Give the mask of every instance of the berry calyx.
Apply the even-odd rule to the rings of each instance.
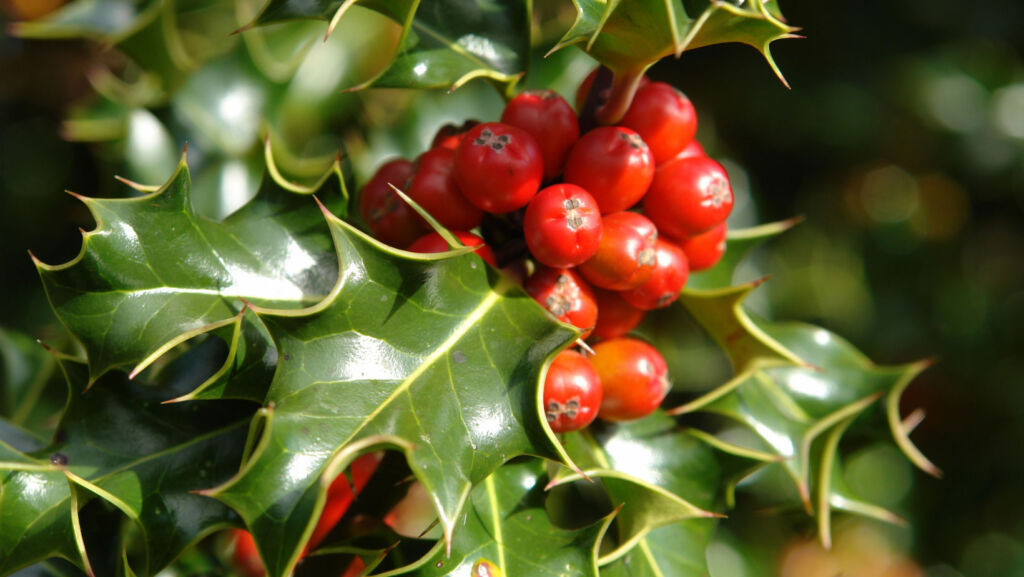
[[[684,94],[669,84],[662,82],[651,82],[639,88],[629,108],[619,124],[636,131],[650,148],[656,164],[660,164],[672,159],[694,139],[697,129],[697,115],[692,103]]]
[[[681,243],[681,247],[687,256],[691,271],[701,271],[711,268],[720,261],[726,250],[727,226],[724,222],[704,233],[684,239]]]
[[[682,248],[659,237],[656,247],[656,264],[651,275],[644,283],[633,289],[621,292],[622,298],[637,308],[643,310],[650,310],[667,307],[678,299],[680,292],[688,279],[689,271],[688,260]]]
[[[374,175],[362,188],[359,199],[359,213],[374,237],[387,244],[399,248],[405,248],[417,238],[430,230],[429,226],[410,205],[398,196],[390,186],[390,184],[404,191],[407,187],[408,180],[413,176],[414,170],[413,164],[408,160],[399,158],[390,161],[381,166]]]
[[[663,233],[679,240],[705,232],[725,221],[733,207],[733,196],[728,175],[719,163],[707,157],[689,157],[670,161],[659,167],[650,188],[643,200],[643,210]]]
[[[589,192],[597,201],[603,215],[626,210],[642,199],[654,177],[655,167],[654,158],[648,146],[636,132],[625,127],[606,126],[594,129],[581,137],[570,153],[564,170],[564,181],[580,186]]]
[[[640,340],[629,338],[619,338],[601,342],[594,346],[593,366],[597,371],[602,383],[603,397],[599,415],[603,420],[622,421],[638,419],[648,415],[658,407],[671,388],[664,359],[654,347]]]
[[[542,267],[527,280],[524,287],[527,293],[559,320],[571,324],[584,331],[580,338],[586,338],[596,323],[598,311],[592,288],[572,269],[562,269]]]
[[[543,159],[543,177],[546,182],[560,175],[570,151],[580,137],[579,122],[569,103],[557,93],[551,90],[528,90],[518,95],[507,104],[501,116],[501,122],[524,130],[531,134],[540,147]]]
[[[519,128],[500,123],[484,123],[475,127],[465,134],[456,151],[455,172],[459,189],[470,202],[482,210],[493,213],[504,213],[513,211],[526,205],[539,189],[543,173],[543,158],[540,147],[529,133]]]
[[[452,250],[445,239],[438,232],[431,232],[414,241],[407,249],[412,252],[425,253],[438,253]],[[464,245],[468,247],[479,247],[473,251],[490,265],[497,266],[491,249],[485,243],[483,239],[471,232],[466,231],[452,230],[451,233]]]
[[[631,212],[619,212],[604,216],[602,236],[597,251],[593,257],[577,267],[581,274],[595,286],[612,290],[627,290],[638,286],[647,280],[653,271],[656,263],[656,241],[659,233],[651,220],[640,214]]]
[[[551,430],[556,433],[561,433],[577,430],[587,426],[596,418],[602,399],[602,386],[597,372],[589,360],[578,352],[567,350],[558,354],[549,367],[545,379],[543,391],[543,405],[545,417]]]
[[[589,259],[597,252],[603,228],[600,210],[595,199],[586,191],[578,186],[570,184],[556,184],[543,189],[531,200],[526,210],[523,223],[523,232],[527,246],[536,260],[550,267],[565,268],[578,265]]]

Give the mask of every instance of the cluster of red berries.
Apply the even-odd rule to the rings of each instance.
[[[570,350],[559,354],[548,369],[543,400],[548,422],[555,433],[583,428],[597,416],[614,421],[644,417],[659,405],[670,388],[664,359],[651,345],[626,336],[650,310],[666,307],[677,299],[691,271],[706,269],[720,260],[725,248],[725,221],[733,206],[733,197],[728,176],[720,164],[706,156],[695,138],[698,118],[689,99],[667,83],[643,80],[627,112],[617,125],[596,127],[581,134],[581,119],[563,97],[549,90],[523,92],[508,103],[499,121],[442,127],[429,150],[413,162],[401,158],[384,164],[362,189],[359,204],[360,215],[374,236],[393,247],[419,252],[446,252],[448,245],[389,185],[399,188],[460,239],[491,265],[531,271],[523,288],[558,319],[584,330],[582,337],[596,343],[591,357]],[[594,88],[597,70],[582,83],[577,93],[577,108],[592,110],[604,91]]]

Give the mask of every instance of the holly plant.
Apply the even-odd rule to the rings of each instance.
[[[706,550],[720,523],[764,484],[786,487],[778,505],[812,521],[827,547],[834,515],[860,515],[900,523],[895,514],[861,499],[842,482],[843,439],[887,438],[924,472],[939,473],[908,439],[917,417],[901,414],[900,395],[927,363],[876,366],[842,338],[822,328],[759,318],[744,303],[764,281],[741,273],[750,251],[796,224],[796,220],[735,229],[727,220],[735,204],[729,172],[699,143],[697,110],[677,86],[645,75],[654,63],[712,43],[738,42],[755,47],[779,76],[768,47],[795,34],[776,1],[572,0],[575,16],[559,31],[536,19],[529,0],[310,1],[74,0],[47,17],[14,27],[22,37],[91,39],[110,46],[112,57],[92,75],[98,94],[68,117],[69,137],[99,142],[129,170],[120,198],[75,194],[95,220],[75,258],[62,264],[35,260],[43,288],[68,337],[38,344],[15,332],[0,333],[5,372],[0,430],[0,575],[31,567],[47,575],[147,575],[690,576],[709,575]],[[728,363],[731,373],[710,389],[696,390],[687,363]],[[233,198],[232,168],[241,166],[249,200]],[[143,147],[145,125],[175,152]],[[313,57],[325,34],[339,58]],[[569,62],[583,72],[569,84],[557,69]],[[389,159],[378,153],[386,142],[404,142]],[[357,64],[370,68],[360,78],[339,70]],[[315,84],[318,98],[296,96]]]

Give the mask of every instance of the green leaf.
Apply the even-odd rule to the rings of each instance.
[[[54,426],[51,421],[62,410],[62,385],[54,358],[35,340],[19,332],[0,328],[0,365],[2,369],[0,384],[0,416],[11,424],[24,429],[23,434],[30,439],[50,434]]]
[[[470,571],[478,563],[489,561],[502,572],[496,575],[514,576],[520,575],[561,577],[568,574],[581,577],[597,577],[597,547],[610,519],[576,530],[566,530],[553,525],[544,507],[546,478],[543,461],[531,459],[502,466],[472,490],[466,510],[453,539],[451,555],[446,555],[442,542],[409,574],[419,577],[437,576],[486,575]]]
[[[619,0],[573,0],[577,10],[577,20],[553,50],[557,50],[570,45],[578,45],[602,64],[616,71],[632,71],[643,70],[663,57],[675,53],[691,22],[680,0],[636,0],[623,2]]]
[[[474,78],[486,78],[503,87],[506,95],[525,70],[529,56],[530,40],[530,1],[518,0],[497,3],[487,0],[437,0],[422,3],[418,0],[387,2],[380,0],[318,0],[311,2],[297,2],[293,0],[270,0],[250,26],[296,19],[329,19],[328,35],[352,5],[365,7],[380,13],[403,26],[397,52],[387,68],[374,78],[353,88],[424,88],[454,90]]]
[[[85,392],[89,377],[86,365],[61,355],[57,358],[68,382],[68,403],[54,442],[45,449],[25,455],[0,444],[3,476],[2,497],[14,496],[13,504],[3,506],[0,542],[13,544],[0,559],[0,571],[57,555],[77,561],[87,568],[83,546],[76,539],[79,494],[84,498],[100,497],[122,511],[143,532],[145,553],[141,567],[148,567],[144,574],[154,573],[171,562],[182,550],[212,530],[237,522],[237,516],[224,505],[194,492],[224,481],[238,470],[252,409],[248,403],[163,405],[159,400],[169,392],[182,392],[194,386],[189,369],[194,370],[196,358],[187,354],[164,370],[166,376],[159,387],[131,382],[120,372],[107,373],[100,381],[100,386]]]
[[[687,281],[686,287],[690,289],[705,290],[720,289],[732,286],[737,268],[742,261],[747,258],[752,251],[763,243],[785,232],[803,220],[800,216],[783,221],[779,221],[745,229],[729,230],[727,234],[726,245],[726,250],[721,260],[712,268],[691,274]]]
[[[46,460],[31,457],[8,445],[10,430],[0,430],[0,496],[0,573],[7,574],[15,570],[52,557],[62,557],[88,571],[89,563],[84,550],[78,516],[78,495],[64,474]]]
[[[338,162],[314,188],[306,189],[267,176],[255,199],[219,224],[196,215],[189,200],[190,177],[183,157],[173,177],[156,192],[132,199],[81,198],[98,222],[95,230],[83,234],[83,249],[75,259],[57,267],[35,261],[55,313],[87,351],[92,380],[114,367],[135,366],[135,374],[176,343],[232,322],[246,301],[294,309],[319,301],[331,288],[337,272],[324,219],[309,194],[317,190],[333,208],[344,210],[347,195]]]
[[[776,40],[788,38],[800,38],[795,34],[799,29],[788,25],[781,13],[778,0],[751,0],[736,4],[722,0],[710,0],[703,12],[693,24],[677,51],[691,50],[705,46],[730,42],[737,42],[751,46],[759,51],[782,83],[788,87],[788,84],[774,61],[770,51],[770,44]]]
[[[600,577],[708,577],[708,571],[705,555],[706,546],[710,541],[716,524],[707,520],[695,519],[671,524],[651,531],[636,547],[614,562],[601,568]]]
[[[526,453],[561,459],[562,454],[540,419],[540,395],[537,385],[542,366],[555,352],[577,337],[577,331],[555,321],[510,279],[486,265],[473,253],[416,254],[393,250],[328,214],[341,271],[337,286],[323,302],[307,310],[285,311],[255,307],[278,349],[278,365],[263,414],[263,434],[250,460],[235,479],[210,493],[240,512],[253,534],[271,575],[286,575],[293,567],[323,505],[326,487],[355,455],[381,445],[395,448],[405,453],[411,468],[432,497],[448,542],[474,484],[483,480],[508,459]]]
[[[716,290],[698,290],[688,287],[682,291],[679,301],[717,344],[726,352],[735,372],[739,374],[754,367],[773,365],[806,365],[804,361],[782,344],[768,335],[751,319],[742,306],[744,299],[764,281],[758,281]]]
[[[908,384],[928,364],[922,363],[891,367],[876,366],[849,344],[826,330],[796,323],[778,324],[752,320],[740,307],[740,301],[750,288],[740,287],[701,294],[689,293],[687,305],[698,320],[729,351],[731,346],[736,376],[727,383],[670,413],[676,414],[703,411],[719,414],[743,424],[760,439],[759,450],[766,450],[780,457],[785,471],[791,477],[808,512],[816,508],[823,540],[828,540],[828,508],[836,507],[891,520],[895,516],[883,514],[878,508],[858,502],[830,475],[834,469],[839,438],[849,424],[883,396],[888,396],[887,414],[894,438],[911,460],[926,470],[936,470],[910,443],[907,431],[898,415],[898,398]],[[722,310],[719,302],[726,294],[735,296],[732,321],[742,320],[742,326],[731,333],[721,314],[710,314],[700,308]],[[816,442],[824,437],[825,449],[815,451]],[[780,362],[779,351],[785,351],[790,363]],[[811,501],[812,492],[818,495],[815,505]],[[818,479],[813,478],[813,470],[819,471]]]
[[[674,421],[659,411],[641,420],[616,424],[597,423],[584,431],[565,435],[565,447],[573,461],[582,468],[582,473],[563,474],[558,479],[558,484],[580,481],[584,475],[601,483],[615,507],[620,507],[614,522],[617,528],[617,543],[600,557],[602,565],[612,562],[642,543],[649,531],[688,519],[702,518],[708,525],[715,525],[709,518],[719,516],[704,509],[713,505],[720,483],[719,465],[708,446],[677,428]]]
[[[690,17],[681,0],[573,0],[577,10],[577,20],[553,50],[557,50],[570,45],[578,45],[602,64],[617,72],[632,74],[642,71],[664,57],[708,45],[735,42],[751,45],[760,51],[781,80],[786,83],[770,55],[769,46],[774,40],[793,37],[797,29],[785,24],[775,0],[754,0],[738,5],[720,0],[705,1],[697,18]]]
[[[906,456],[920,469],[934,476],[941,476],[941,471],[920,452],[909,439],[909,434],[899,414],[899,402],[902,394],[912,381],[932,364],[931,359],[900,365],[877,365],[842,337],[824,329],[800,323],[760,323],[766,333],[782,342],[816,368],[788,369],[784,368],[768,369],[767,373],[808,413],[815,416],[820,416],[870,394],[885,394],[886,417],[894,440]]]
[[[839,441],[846,430],[855,420],[855,416],[847,419],[835,426],[826,437],[822,453],[819,474],[816,511],[819,537],[824,548],[829,550],[832,544],[831,531],[832,509],[840,510],[899,525],[906,525],[906,521],[895,514],[879,506],[867,503],[855,497],[843,479],[841,460],[838,454]]]

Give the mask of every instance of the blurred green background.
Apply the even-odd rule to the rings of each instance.
[[[701,49],[654,66],[649,76],[680,86],[697,105],[704,147],[730,169],[739,201],[731,224],[740,226],[804,215],[807,221],[760,251],[741,274],[747,278],[772,274],[752,304],[764,316],[813,322],[840,333],[879,363],[901,363],[932,356],[938,360],[904,395],[904,412],[923,406],[927,416],[914,434],[915,443],[946,473],[942,481],[925,476],[887,446],[864,443],[846,459],[845,479],[861,496],[906,515],[910,527],[894,528],[840,518],[836,549],[828,555],[813,545],[813,526],[804,517],[741,512],[728,519],[710,554],[714,575],[1001,577],[1024,576],[1024,68],[1024,4],[1016,0],[828,3],[788,0],[781,7],[808,38],[775,43],[772,50],[792,89],[786,90],[752,49],[734,45]],[[189,31],[181,60],[161,63],[163,84],[101,42],[86,40],[26,40],[6,34],[0,40],[0,196],[4,242],[0,245],[3,337],[21,334],[50,341],[61,338],[27,251],[49,263],[66,261],[79,251],[79,229],[93,226],[86,210],[65,189],[92,196],[128,194],[113,174],[155,185],[170,173],[187,139],[200,212],[221,217],[245,200],[261,177],[263,137],[268,134],[286,172],[297,178],[314,176],[339,147],[347,147],[360,182],[386,154],[416,155],[443,122],[498,117],[502,100],[485,85],[417,97],[397,91],[345,94],[340,90],[372,75],[397,39],[396,28],[367,13],[346,20],[328,43],[305,44],[324,25],[305,23],[227,36],[260,2],[215,2],[179,1],[178,24]],[[528,82],[569,92],[592,64],[562,53],[536,66]],[[537,5],[539,55],[551,45],[573,10],[568,0],[553,7]],[[5,0],[4,26],[45,2]]]

